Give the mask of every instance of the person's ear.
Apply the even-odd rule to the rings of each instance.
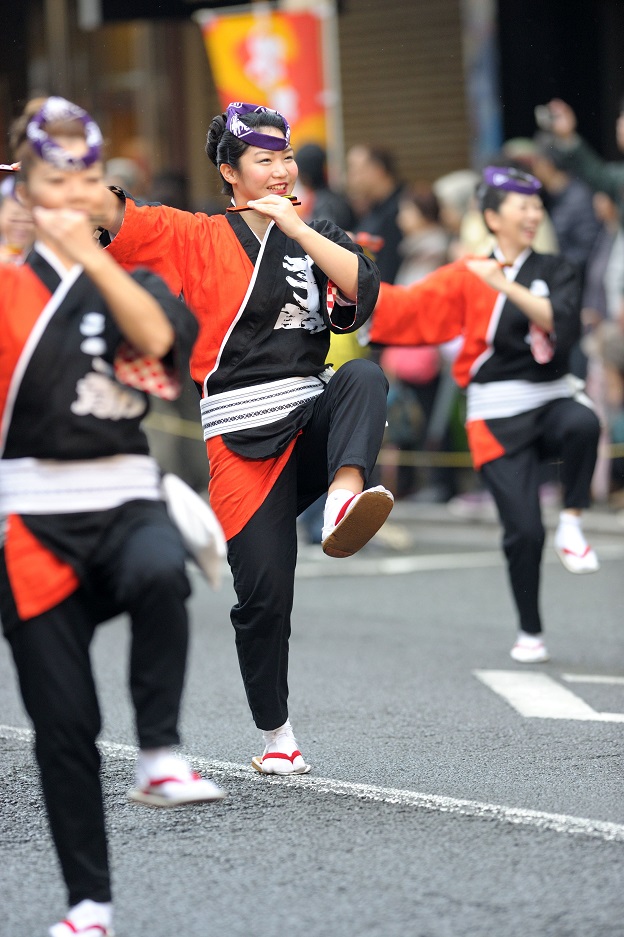
[[[28,194],[26,184],[22,181],[16,183],[14,193],[15,198],[22,207],[29,210],[32,208],[32,204]]]
[[[237,171],[232,168],[229,164],[223,163],[219,168],[221,174],[223,178],[227,183],[232,184],[237,181],[238,175]]]
[[[484,212],[484,220],[486,225],[491,232],[496,233],[499,227],[499,217],[498,212],[488,208]]]

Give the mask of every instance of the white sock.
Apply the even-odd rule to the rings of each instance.
[[[542,633],[532,634],[520,630],[518,633],[517,641],[526,646],[536,646],[544,641]]]
[[[573,514],[567,511],[561,511],[559,517],[559,524],[570,524],[578,528],[582,528],[582,519],[580,515]]]
[[[334,528],[336,522],[336,518],[346,501],[354,497],[355,493],[346,489],[337,489],[328,494],[324,510],[323,530]]]
[[[581,517],[567,512],[561,512],[558,528],[555,537],[556,548],[569,550],[581,556],[587,547],[587,543],[583,531],[582,526]]]
[[[113,912],[113,906],[111,902],[102,903],[93,901],[90,899],[86,899],[69,909],[68,916],[75,926],[87,926],[91,923],[95,922],[103,924],[108,928],[112,924]]]
[[[144,775],[148,778],[156,778],[161,772],[160,766],[170,758],[174,753],[172,747],[163,747],[154,749],[140,749],[137,764],[137,775]]]
[[[261,730],[265,741],[268,744],[281,734],[292,734],[292,727],[289,718],[283,725],[273,730]]]

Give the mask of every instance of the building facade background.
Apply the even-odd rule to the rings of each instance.
[[[624,4],[616,0],[376,0],[344,0],[338,6],[339,60],[345,149],[358,142],[382,144],[395,152],[402,179],[431,181],[444,173],[474,165],[478,128],[466,81],[476,4],[492,10],[494,87],[500,109],[501,132],[504,137],[533,134],[533,106],[559,94],[576,108],[584,135],[607,156],[614,156],[613,126],[624,85],[619,57],[624,33]],[[169,168],[187,174],[192,202],[196,205],[218,193],[218,180],[203,151],[207,125],[219,107],[199,27],[189,16],[200,4],[188,4],[183,0],[126,0],[25,0],[18,4],[3,4],[0,38],[0,159],[7,161],[7,127],[29,96],[39,93],[62,93],[81,103],[98,118],[107,139],[108,157],[130,156],[142,163],[148,175]],[[100,25],[85,29],[94,10],[104,17]],[[148,10],[158,18],[134,19]],[[207,8],[226,5],[206,2]]]

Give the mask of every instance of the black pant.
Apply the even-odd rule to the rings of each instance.
[[[544,459],[560,458],[559,474],[563,489],[564,507],[582,509],[590,505],[590,487],[596,460],[600,429],[598,419],[592,410],[573,399],[556,400],[544,408],[539,418],[536,437],[531,445],[511,455],[507,455],[485,464],[481,470],[484,481],[495,500],[504,530],[503,547],[507,560],[510,583],[519,615],[519,628],[530,634],[539,634],[542,630],[539,608],[540,565],[545,536],[539,498],[540,466]]]
[[[127,611],[131,618],[130,684],[140,748],[152,748],[179,743],[177,725],[186,661],[188,633],[185,600],[190,591],[185,571],[185,552],[177,531],[163,514],[163,518],[133,529],[120,551],[107,551],[105,541],[90,565],[90,589],[80,589],[50,611],[16,625],[7,635],[16,665],[23,701],[35,728],[35,748],[51,830],[68,891],[70,906],[86,898],[103,902],[111,899],[110,878],[100,776],[100,756],[95,741],[102,725],[88,650],[104,607],[117,613]],[[0,559],[0,592],[2,617],[16,615],[2,552]]]
[[[313,415],[298,439],[291,457],[261,507],[240,532],[228,542],[228,554],[238,601],[231,611],[241,672],[253,719],[259,728],[269,730],[282,725],[288,717],[288,651],[297,549],[296,517],[327,489],[339,468],[348,465],[360,466],[366,480],[370,476],[380,448],[385,427],[387,382],[380,368],[368,360],[357,359],[342,366],[315,402]]]

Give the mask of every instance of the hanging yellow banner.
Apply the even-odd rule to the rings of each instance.
[[[207,10],[194,14],[202,30],[211,69],[222,107],[233,101],[242,101],[271,107],[283,113],[291,125],[292,141],[295,148],[307,142],[316,142],[325,147],[327,141],[326,98],[323,73],[322,17],[313,11],[297,12],[278,11],[262,7],[257,10],[220,14]]]

